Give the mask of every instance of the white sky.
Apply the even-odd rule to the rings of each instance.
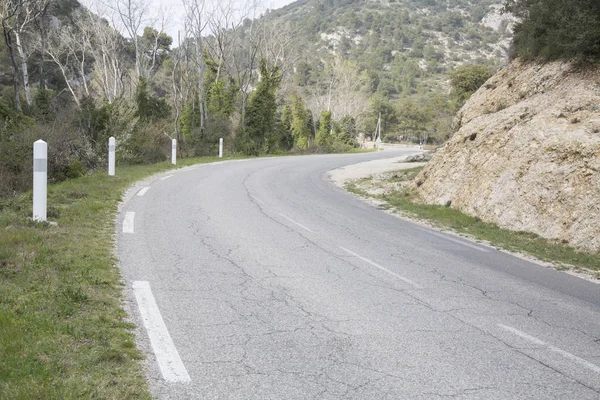
[[[184,9],[182,0],[150,0],[149,15],[148,14],[149,22],[153,20],[158,21],[165,15],[167,20],[166,31],[173,39],[173,46],[178,46],[177,39],[179,30],[183,35],[184,17]],[[267,9],[275,10],[282,7],[295,1],[296,0],[258,0],[259,4],[263,3],[263,7],[259,7],[259,13],[263,13]],[[95,6],[95,4],[104,3],[110,3],[112,0],[80,0],[80,2],[95,12],[100,8],[106,8],[101,6]],[[250,4],[252,0],[234,0],[240,4],[240,8],[245,8],[244,5]],[[146,24],[151,26],[151,23]]]

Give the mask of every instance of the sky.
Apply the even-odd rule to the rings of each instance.
[[[173,38],[173,45],[177,47],[177,34],[179,29],[183,33],[183,27],[184,9],[182,0],[153,0],[156,10],[161,7],[172,10],[171,20],[166,30],[169,35]],[[288,4],[292,3],[297,0],[257,0],[265,5],[259,9],[259,13],[264,13],[267,9],[274,10],[282,7]],[[247,0],[239,0],[239,3],[251,3]]]
[[[165,16],[167,20],[165,30],[173,39],[173,45],[175,48],[178,44],[178,31],[184,32],[184,13],[183,0],[151,0],[149,9],[150,19],[158,20]],[[258,9],[261,14],[267,9],[275,10],[282,7],[295,1],[296,0],[257,0],[264,5]],[[110,4],[111,0],[80,0],[80,2],[95,12],[99,8],[94,5],[102,2]],[[242,5],[245,3],[250,3],[250,0],[233,0]],[[124,34],[123,30],[117,27]]]

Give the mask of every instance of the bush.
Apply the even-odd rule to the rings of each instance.
[[[452,91],[452,96],[456,98],[459,103],[463,103],[484,83],[494,74],[489,67],[482,65],[464,65],[457,68],[450,75]]]
[[[600,62],[600,1],[596,0],[506,0],[504,10],[515,14],[521,21],[515,25],[514,46],[514,55],[526,59],[538,59],[547,60],[562,59],[569,60],[574,59],[587,62]]]
[[[118,161],[127,164],[147,164],[159,162],[167,160],[171,155],[171,140],[165,133],[169,128],[166,122],[139,122],[136,131],[120,142],[117,142],[117,150],[116,154]]]

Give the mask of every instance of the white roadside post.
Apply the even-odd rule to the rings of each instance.
[[[172,154],[171,161],[173,165],[176,165],[176,159],[177,145],[177,141],[176,139],[172,139]]]
[[[223,138],[220,138],[219,141],[219,158],[222,158],[223,154]]]
[[[33,220],[38,221],[46,221],[47,217],[47,143],[42,140],[37,140],[33,146]]]
[[[116,144],[114,136],[109,138],[108,151],[108,175],[111,176],[115,176],[115,154]]]

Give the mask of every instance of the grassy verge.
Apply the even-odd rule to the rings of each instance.
[[[117,177],[111,177],[102,172],[48,187],[48,219],[57,222],[58,226],[31,221],[31,193],[9,199],[0,199],[0,399],[115,399],[150,398],[139,360],[141,356],[135,345],[133,327],[121,305],[122,285],[113,252],[116,212],[123,193],[134,182],[155,173],[175,168],[167,162],[160,164],[117,168]],[[179,160],[178,167],[217,160],[213,158]]]
[[[580,252],[569,246],[542,238],[535,234],[526,232],[516,232],[501,228],[494,224],[484,222],[477,218],[470,216],[450,207],[417,203],[409,190],[396,190],[384,195],[369,195],[369,188],[411,181],[422,168],[414,168],[395,172],[383,181],[378,182],[368,178],[358,180],[345,185],[348,190],[364,197],[369,197],[385,201],[387,207],[395,209],[408,216],[426,221],[439,228],[447,228],[459,233],[478,239],[490,242],[491,244],[513,252],[528,254],[538,259],[552,263],[558,269],[564,269],[571,268],[585,270],[592,273],[596,278],[600,279],[600,254]]]

